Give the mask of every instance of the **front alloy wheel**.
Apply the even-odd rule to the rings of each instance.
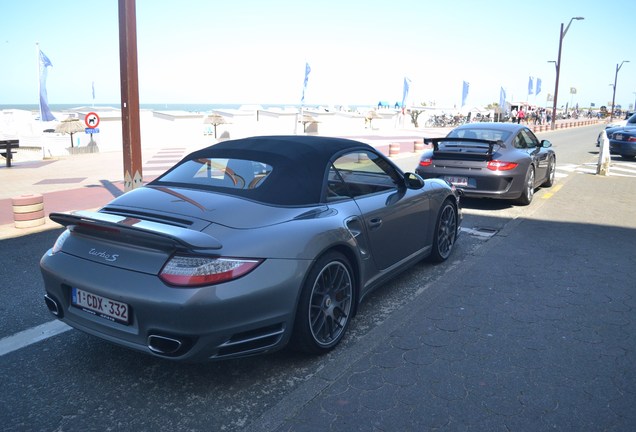
[[[346,258],[340,253],[332,252],[320,258],[310,272],[302,291],[296,319],[292,343],[300,350],[311,353],[324,353],[334,348],[343,337],[350,322],[353,306],[354,293],[352,271]]]
[[[457,228],[457,212],[455,207],[448,199],[443,205],[438,215],[434,238],[433,247],[430,259],[435,262],[444,262],[450,255],[456,240]]]

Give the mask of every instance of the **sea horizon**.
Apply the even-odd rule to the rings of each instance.
[[[312,104],[284,104],[268,103],[264,104],[250,103],[241,104],[225,103],[220,104],[216,103],[140,103],[140,109],[160,111],[176,111],[199,112],[207,112],[222,109],[238,109],[245,106],[259,106],[265,109],[302,108],[316,108],[330,105]],[[96,109],[103,108],[113,108],[120,109],[121,103],[113,103],[85,104],[77,103],[49,104],[50,111],[71,111],[77,108],[91,107]],[[5,110],[14,109],[39,112],[39,106],[37,103],[33,104],[19,104],[0,104],[0,110]],[[358,104],[354,105],[335,105],[335,107],[341,107],[354,110],[359,107],[370,107],[371,105]]]

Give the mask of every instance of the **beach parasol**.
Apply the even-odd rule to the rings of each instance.
[[[303,125],[303,131],[305,134],[307,124],[314,124],[318,123],[317,119],[313,116],[309,114],[305,113],[302,116],[301,121]]]
[[[217,126],[222,124],[226,124],[227,123],[224,117],[218,114],[215,113],[208,116],[204,119],[204,123],[207,124],[212,124],[214,128],[214,137],[216,140],[217,136]]]
[[[70,117],[63,120],[56,126],[55,131],[56,133],[70,134],[71,143],[71,147],[73,147],[73,134],[77,132],[83,131],[85,130],[85,126],[79,119]]]
[[[365,122],[368,122],[369,126],[369,128],[372,128],[372,120],[382,118],[375,110],[369,110],[365,115]]]

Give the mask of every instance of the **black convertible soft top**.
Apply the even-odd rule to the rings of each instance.
[[[320,203],[326,176],[331,162],[341,154],[355,149],[374,151],[373,147],[358,141],[340,138],[312,136],[261,136],[225,141],[194,152],[187,156],[172,169],[191,160],[203,158],[222,158],[258,161],[269,165],[274,169],[260,187],[252,189],[233,189],[210,187],[211,190],[244,197],[267,204],[300,206]],[[160,177],[149,184],[165,184]]]

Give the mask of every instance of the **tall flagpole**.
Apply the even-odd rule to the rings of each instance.
[[[300,115],[300,122],[303,122],[303,135],[305,132],[305,128],[303,120],[304,112],[304,105],[305,93],[307,86],[309,74],[312,71],[308,63],[309,62],[305,62],[305,72],[303,84],[303,88],[301,100]],[[298,124],[299,122],[297,117],[294,132],[295,136],[297,134]]]
[[[37,72],[38,90],[37,97],[39,109],[39,119],[42,130],[42,114],[41,97],[40,99],[41,91],[41,64],[40,53],[39,42],[36,42],[36,62]]]

